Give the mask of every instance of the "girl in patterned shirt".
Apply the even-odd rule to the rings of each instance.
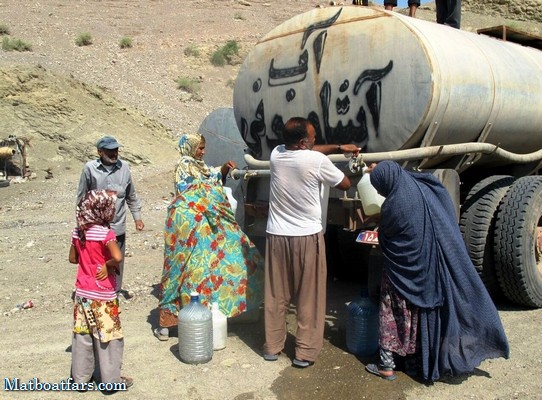
[[[78,264],[76,283],[74,311],[74,323],[72,345],[72,361],[71,374],[75,383],[84,383],[92,381],[96,354],[99,370],[93,378],[104,383],[117,383],[126,388],[132,385],[133,379],[121,376],[124,343],[119,314],[119,303],[115,292],[117,268],[123,257],[117,242],[115,233],[108,227],[114,217],[116,197],[103,190],[92,190],[87,193],[78,205],[76,213],[77,226],[72,233],[72,244],[70,248],[69,261],[74,264]],[[116,385],[117,390],[122,387]]]

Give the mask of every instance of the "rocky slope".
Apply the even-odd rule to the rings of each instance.
[[[328,6],[325,2],[290,0],[281,3],[280,8],[266,1],[151,1],[102,1],[74,2],[45,0],[40,2],[27,2],[24,7],[18,7],[16,2],[0,3],[0,25],[9,28],[9,35],[2,35],[4,39],[20,39],[32,44],[32,52],[0,51],[0,138],[11,134],[30,138],[35,148],[29,152],[29,160],[36,171],[52,167],[58,170],[62,163],[50,160],[81,161],[93,155],[93,141],[103,133],[115,134],[125,142],[125,155],[130,161],[160,164],[176,154],[173,138],[183,131],[196,129],[207,114],[219,107],[231,107],[233,86],[240,62],[257,40],[280,22],[316,6]],[[472,31],[484,27],[506,24],[540,35],[540,0],[509,1],[501,0],[478,2],[463,0],[463,29]],[[229,40],[238,41],[240,50],[235,62],[219,67],[213,66],[209,60],[213,52]],[[198,82],[199,89],[196,96],[178,89],[178,78],[188,78]],[[434,2],[421,6],[416,17],[431,21],[435,20]],[[74,41],[83,31],[92,34],[93,45],[78,47]],[[120,49],[118,43],[123,36],[133,38],[133,48]]]
[[[463,11],[498,17],[503,17],[520,21],[535,21],[542,22],[542,5],[540,0],[487,0],[483,1],[471,0],[462,0]]]

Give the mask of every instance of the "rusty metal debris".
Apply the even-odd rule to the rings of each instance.
[[[11,178],[15,178],[24,179],[30,176],[29,166],[27,164],[27,148],[30,147],[30,140],[26,138],[20,138],[14,135],[10,135],[5,139],[0,139],[0,187],[8,186]]]

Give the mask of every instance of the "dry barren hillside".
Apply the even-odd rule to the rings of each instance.
[[[175,154],[156,152],[153,146],[184,131],[196,129],[208,113],[219,107],[231,107],[233,86],[240,63],[256,41],[278,24],[299,13],[329,4],[321,1],[289,0],[280,3],[263,1],[226,0],[154,1],[28,1],[15,0],[0,2],[0,32],[3,40],[21,40],[31,46],[31,51],[0,51],[0,122],[0,138],[11,134],[31,139],[34,146],[29,152],[29,160],[36,170],[53,167],[62,170],[62,163],[50,165],[47,160],[60,158],[65,161],[81,160],[93,154],[92,143],[103,132],[119,135],[127,145],[124,150],[131,161],[159,164]],[[535,34],[540,34],[540,0],[467,2],[463,1],[462,29],[473,31],[479,28],[503,24]],[[237,41],[239,50],[225,66],[214,66],[210,61],[211,55],[230,40]],[[418,18],[435,21],[434,3],[426,3],[418,10]],[[91,35],[92,44],[78,47],[74,42],[83,32]],[[178,79],[194,82],[194,94],[179,89]],[[121,49],[119,43],[122,38],[131,38],[132,47]],[[147,141],[147,135],[160,138]]]
[[[470,12],[481,15],[487,15],[498,18],[503,17],[519,21],[525,21],[542,22],[542,8],[539,0],[520,0],[516,1],[512,0],[487,0],[483,1],[471,0],[463,0],[461,3],[466,13]]]

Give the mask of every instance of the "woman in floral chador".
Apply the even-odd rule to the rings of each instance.
[[[189,303],[191,291],[199,292],[203,304],[207,305],[211,302],[218,302],[220,310],[228,317],[235,317],[246,311],[257,309],[263,301],[263,259],[257,249],[236,223],[235,217],[222,186],[224,179],[231,168],[235,168],[235,163],[229,160],[221,167],[208,167],[202,159],[205,152],[205,140],[200,134],[184,134],[179,141],[179,148],[181,155],[175,174],[176,196],[168,208],[165,226],[165,235],[164,264],[159,297],[160,327],[154,330],[155,336],[161,340],[167,340],[169,336],[169,327],[177,326],[177,316],[180,308]]]

